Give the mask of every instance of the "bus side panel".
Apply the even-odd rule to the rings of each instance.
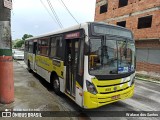
[[[51,66],[52,66],[51,62],[52,63],[50,59],[47,57],[38,55],[36,56],[36,60],[37,74],[38,74],[42,77],[47,81],[50,82],[50,77],[52,69]]]
[[[37,74],[44,78],[46,81],[50,83],[50,75],[51,75],[49,71],[46,70],[41,67],[37,66]]]
[[[28,63],[28,52],[25,51],[24,54],[24,61],[27,66]]]
[[[66,66],[64,66],[63,71],[63,79],[59,77],[60,83],[60,90],[63,94],[65,91],[66,79]]]
[[[91,95],[93,94],[90,94],[87,90],[86,84],[86,80],[90,81],[94,76],[89,75],[88,70],[88,56],[85,56],[84,59],[84,76],[83,91],[83,106],[84,108],[88,108],[89,105],[91,109],[92,108],[96,108],[97,106],[96,98],[93,96]],[[91,99],[92,98],[93,102],[90,101]]]
[[[57,74],[60,79],[61,77],[60,81],[62,84],[62,80],[65,78],[63,77],[64,71],[63,73],[64,69],[64,65],[63,61],[57,60],[55,59],[53,60],[48,57],[37,55],[36,58],[37,69],[37,73],[49,82],[50,82],[51,71],[52,73],[53,71],[57,73],[55,74]]]
[[[28,53],[28,59],[27,60],[29,61],[31,69],[33,70],[33,53]],[[27,63],[27,65],[28,65],[28,64]]]
[[[78,105],[82,107],[83,105],[83,89],[76,80],[76,95],[75,100]]]
[[[60,90],[63,94],[65,90],[65,88],[64,79],[63,79],[59,77],[60,86]]]

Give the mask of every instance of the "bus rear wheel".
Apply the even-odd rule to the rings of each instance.
[[[30,73],[32,72],[32,70],[30,66],[30,61],[28,61],[28,68],[27,68]]]
[[[53,87],[54,91],[58,96],[61,92],[60,91],[60,83],[58,78],[54,78],[53,81]]]

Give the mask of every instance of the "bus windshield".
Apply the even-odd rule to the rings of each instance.
[[[94,34],[98,34],[102,35],[106,34],[116,36],[118,36],[130,38],[132,39],[133,38],[132,34],[129,30],[122,28],[112,26],[106,25],[99,25],[93,24],[92,27],[92,31],[93,29],[92,33]]]
[[[126,73],[134,71],[135,61],[135,46],[133,42],[134,41],[130,41],[123,38],[118,40],[112,39],[92,39],[91,37],[90,41],[90,45],[89,62],[89,70],[90,74],[95,75],[102,75],[117,74]]]

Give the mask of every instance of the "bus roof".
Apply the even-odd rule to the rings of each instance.
[[[26,42],[28,40],[40,38],[50,36],[56,34],[60,34],[60,33],[72,31],[78,29],[83,28],[80,26],[84,25],[83,26],[88,24],[86,23],[82,23],[84,24],[80,24],[72,26],[67,28],[61,29],[57,31],[55,31],[48,33],[37,36],[28,38],[27,40],[26,38]]]
[[[60,33],[72,31],[77,29],[84,28],[84,26],[85,26],[91,23],[100,24],[107,25],[120,28],[126,30],[131,31],[126,28],[112,24],[110,24],[102,22],[86,22],[84,23],[83,23],[76,25],[66,28],[58,30],[59,31],[55,31],[48,33],[44,34],[33,37],[31,37],[25,40],[26,41],[30,40],[35,39],[41,38],[49,36],[56,34],[60,34]]]

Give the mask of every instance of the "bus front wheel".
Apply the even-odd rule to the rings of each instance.
[[[54,78],[53,83],[53,87],[54,91],[58,96],[60,93],[60,83],[58,78]]]

